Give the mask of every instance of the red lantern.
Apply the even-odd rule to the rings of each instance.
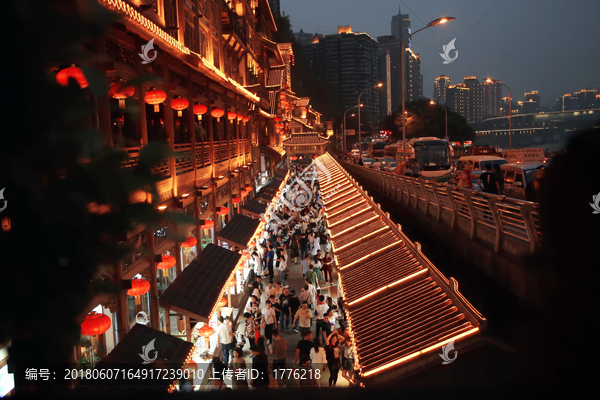
[[[218,303],[221,308],[227,305],[227,299],[224,297],[222,297],[219,301],[219,303]]]
[[[162,270],[167,270],[173,267],[176,263],[176,259],[172,256],[163,254],[162,257],[162,261],[158,263],[157,264],[157,269]]]
[[[237,114],[237,118],[238,122],[242,120],[244,117],[242,114]]]
[[[245,189],[248,193],[252,192],[253,188],[252,186],[246,186]]]
[[[212,335],[214,334],[214,329],[208,325],[203,325],[199,330],[199,335],[203,337],[208,338]]]
[[[86,79],[81,69],[73,65],[69,67],[62,70],[56,75],[56,79],[59,84],[63,86],[68,86],[69,78],[74,78],[82,89],[88,86],[89,84]]]
[[[109,93],[110,96],[118,100],[119,100],[119,108],[125,108],[125,99],[132,96],[135,92],[135,87],[129,86],[123,87],[126,82],[120,81],[112,84]]]
[[[285,93],[280,93],[279,98],[282,100],[284,100],[286,97]]]
[[[231,121],[235,120],[237,118],[237,114],[234,112],[229,112],[228,115],[228,119]]]
[[[178,111],[178,117],[182,117],[182,110],[187,109],[189,105],[189,101],[187,99],[179,97],[175,98],[171,100],[171,108]]]
[[[244,116],[242,119],[242,121],[244,124],[248,122],[250,118],[248,116]]]
[[[135,304],[140,306],[141,302],[141,297],[139,296],[146,294],[150,289],[150,284],[147,280],[143,279],[132,279],[132,288],[126,291],[127,295],[135,297]]]
[[[283,119],[280,117],[275,117],[274,120],[275,122],[279,122]]]
[[[214,227],[214,222],[210,220],[205,220],[203,225],[200,226],[201,229],[210,229]]]
[[[154,105],[154,111],[159,113],[160,109],[159,104],[161,104],[166,100],[167,96],[167,94],[163,91],[154,89],[149,91],[145,94],[144,100],[148,104]]]
[[[218,207],[217,214],[220,215],[228,215],[230,211],[229,208],[225,207]]]
[[[181,244],[181,247],[185,248],[189,248],[195,246],[197,243],[197,239],[191,236],[189,236],[185,239],[187,240]]]
[[[241,202],[241,198],[237,196],[234,196],[232,199],[232,203],[235,204],[237,204]]]
[[[246,190],[242,190],[241,192],[241,196],[242,198],[247,197],[248,193]]]
[[[193,113],[198,116],[198,120],[202,120],[202,115],[206,113],[208,109],[207,108],[205,105],[201,104],[195,104],[193,108]]]
[[[99,314],[92,310],[85,318],[85,319],[81,325],[81,334],[91,336],[99,335],[104,333],[110,328],[111,324],[111,319],[106,315],[102,313]]]
[[[237,283],[236,279],[234,278],[233,278],[230,283],[230,287],[235,287]]]
[[[224,116],[225,111],[219,108],[216,108],[211,111],[211,116],[217,119],[217,122],[220,122],[220,118],[223,116]]]

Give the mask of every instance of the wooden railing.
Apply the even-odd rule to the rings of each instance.
[[[534,253],[541,244],[541,233],[540,220],[537,203],[529,202],[485,193],[426,180],[403,176],[391,172],[379,171],[345,162],[339,162],[349,173],[362,183],[373,188],[382,194],[440,223],[446,224],[451,230],[459,229],[468,235],[471,240],[477,240],[491,245],[496,253],[502,251],[519,255],[526,253]]]

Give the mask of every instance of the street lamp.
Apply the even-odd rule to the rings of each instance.
[[[509,91],[509,149],[512,149],[512,96],[510,88],[506,85],[498,81],[488,78],[485,82],[492,83],[498,83],[503,86],[507,88]]]
[[[447,122],[448,116],[447,112],[447,108],[444,106],[440,104],[436,103],[432,100],[431,99],[430,104],[434,105],[437,104],[441,106],[444,109],[445,113],[445,138],[448,139]]]
[[[343,143],[344,153],[346,150],[346,113],[351,110],[357,108],[358,106],[353,106],[345,111],[344,113],[343,122]],[[363,104],[358,105],[361,107],[363,107]],[[352,116],[356,115],[354,114],[350,115]]]
[[[402,101],[401,99],[402,107],[402,133],[403,159],[406,160],[406,124],[405,101],[405,49],[407,41],[415,34],[427,28],[434,27],[439,24],[442,24],[455,19],[454,17],[443,17],[432,21],[424,27],[412,33],[403,41],[402,50],[401,70],[402,78]]]
[[[357,105],[358,109],[358,134],[359,138],[358,142],[359,150],[359,157],[362,158],[362,153],[361,142],[362,144],[361,135],[361,131],[360,114],[361,116],[360,108],[361,104],[360,103],[360,99],[363,93],[364,93],[369,90],[376,88],[382,87],[383,85],[382,83],[378,83],[378,84],[372,87],[366,89],[359,94],[358,99]]]

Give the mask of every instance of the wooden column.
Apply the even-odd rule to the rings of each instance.
[[[215,176],[216,178],[215,161],[214,141],[213,118],[210,112],[210,106],[209,110],[206,115],[207,121],[207,133],[209,140],[209,153],[210,161],[212,169],[211,191],[211,195],[213,200],[213,219],[219,219],[216,215],[216,191],[214,181]],[[211,236],[213,240],[213,244],[217,244],[216,241],[216,235]],[[217,221],[212,221],[215,222],[215,230],[216,232]]]
[[[139,118],[137,124],[138,130],[141,136],[141,147],[148,145],[147,123],[146,114],[146,104],[144,100],[145,94],[143,83],[136,86],[137,96],[138,94],[137,104],[139,108]],[[141,63],[135,63],[135,70],[138,75],[142,75],[143,73],[141,66]],[[142,43],[138,35],[136,38],[136,48],[139,49],[144,43]]]
[[[181,253],[181,244],[180,242],[176,242],[175,248],[176,256],[176,264],[175,269],[176,267],[176,272],[175,276],[177,277],[181,272],[183,268],[183,259]],[[187,233],[186,231],[186,235],[187,237]]]
[[[194,188],[197,188],[198,182],[197,160],[196,155],[196,136],[195,132],[196,122],[195,117],[193,112],[194,102],[194,94],[191,89],[192,85],[192,79],[191,68],[188,74],[188,81],[189,83],[187,99],[190,103],[188,111],[188,117],[187,119],[188,129],[190,136],[191,150],[192,162],[192,166],[194,173]]]
[[[165,63],[163,70],[164,87],[167,97],[163,105],[163,117],[165,129],[165,133],[167,137],[168,144],[174,152],[174,127],[173,112],[170,105],[172,98],[170,88],[169,72],[168,63]],[[177,198],[177,178],[175,164],[175,157],[169,159],[169,166],[172,185],[172,196]]]
[[[192,330],[190,317],[186,315],[185,317],[185,321],[187,341],[190,342],[192,341],[191,336],[191,332]]]
[[[233,137],[235,132],[234,131],[233,123],[229,121],[228,114],[229,110],[225,110],[225,116],[224,114],[225,121],[223,122],[227,125],[224,126],[227,127],[225,134],[225,138],[227,154],[228,162],[228,171],[231,171],[231,145],[230,147],[232,137]]]
[[[117,296],[117,325],[116,329],[118,336],[117,340],[115,340],[115,346],[129,331],[129,318],[128,301],[126,291],[122,289]],[[120,288],[123,280],[123,263],[119,261],[115,263],[115,282]]]
[[[170,319],[171,315],[170,312],[171,312],[169,308],[165,308],[166,324],[166,329],[168,334],[170,335],[171,333],[171,324]]]
[[[147,237],[149,250],[151,254],[150,263],[150,284],[151,286],[149,294],[150,294],[150,325],[153,329],[160,330],[160,318],[158,298],[157,271],[155,259],[155,248],[154,233],[151,229],[147,229]]]

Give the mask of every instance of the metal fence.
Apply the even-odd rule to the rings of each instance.
[[[399,175],[392,172],[380,171],[346,162],[339,163],[353,176],[382,194],[423,215],[447,226],[452,230],[458,230],[468,235],[470,239],[492,246],[495,252],[503,252],[519,255],[534,253],[541,244],[542,237],[537,203],[528,202],[485,193],[441,183]]]

